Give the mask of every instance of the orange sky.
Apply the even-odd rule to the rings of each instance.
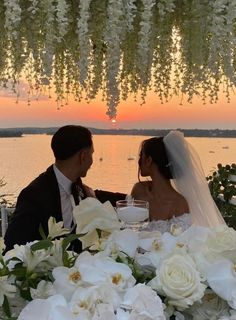
[[[117,122],[115,127],[120,128],[221,128],[236,129],[236,95],[232,95],[230,103],[227,103],[225,98],[221,97],[219,103],[210,105],[210,104],[203,105],[202,101],[195,99],[193,104],[184,103],[183,106],[179,104],[180,99],[174,98],[168,103],[162,105],[156,95],[149,93],[145,104],[141,106],[138,102],[135,103],[132,97],[127,101],[121,102],[118,108]],[[16,105],[15,99],[12,95],[2,90],[0,94],[0,127],[35,126],[59,126],[70,123],[79,124],[91,127],[102,128],[111,128],[112,125],[106,114],[106,105],[98,98],[92,101],[88,104],[84,102],[79,103],[71,100],[68,105],[58,110],[56,102],[52,99],[43,98],[38,101],[33,101],[29,107],[24,99]]]

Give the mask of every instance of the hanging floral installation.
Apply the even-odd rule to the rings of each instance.
[[[223,90],[228,101],[236,82],[236,2],[225,0],[85,0],[2,0],[0,4],[0,87],[10,87],[19,97],[20,89],[19,83],[23,80],[28,83],[28,100],[34,95],[54,91],[59,106],[67,102],[70,96],[80,102],[82,98],[90,102],[100,91],[107,104],[107,113],[110,118],[115,118],[120,100],[126,100],[129,95],[136,96],[140,94],[144,103],[148,89],[154,90],[161,102],[168,101],[173,96],[186,96],[190,103],[194,96],[200,96],[204,102],[215,103],[218,99],[219,91]]]

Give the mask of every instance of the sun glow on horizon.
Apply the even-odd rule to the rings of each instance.
[[[41,126],[59,126],[72,123],[79,124],[90,127],[105,128],[138,128],[142,129],[149,128],[205,128],[227,128],[235,129],[236,125],[236,95],[232,95],[230,104],[228,104],[222,93],[218,103],[204,105],[200,99],[195,98],[192,104],[186,103],[181,104],[178,98],[172,98],[169,102],[162,104],[154,92],[148,92],[145,104],[141,105],[141,101],[134,101],[133,96],[129,96],[126,101],[121,101],[117,110],[117,117],[110,119],[106,114],[107,107],[101,96],[87,103],[86,101],[77,102],[71,96],[68,101],[68,105],[59,108],[53,96],[51,99],[44,97],[36,101],[31,101],[29,106],[26,100],[19,98],[19,103],[15,103],[15,97],[2,90],[0,94],[0,127]]]

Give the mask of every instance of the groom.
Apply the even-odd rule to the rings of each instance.
[[[71,230],[71,234],[75,232],[75,226],[73,218],[73,206],[79,204],[80,200],[84,199],[89,196],[96,197],[102,202],[109,200],[114,207],[116,200],[125,199],[126,195],[121,193],[116,193],[100,190],[94,190],[83,184],[81,178],[85,177],[93,162],[93,154],[94,150],[91,132],[87,128],[76,125],[67,125],[59,129],[53,136],[51,142],[51,146],[55,159],[55,163],[48,168],[45,172],[41,174],[19,193],[15,210],[5,235],[5,239],[6,251],[13,248],[14,244],[24,244],[28,242],[41,239],[39,228],[41,225],[45,233],[48,234],[48,220],[51,216],[55,217],[56,221],[63,221],[65,227]],[[74,248],[77,252],[81,251],[81,245],[78,241]]]

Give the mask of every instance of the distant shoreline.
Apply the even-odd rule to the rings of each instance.
[[[158,129],[105,129],[89,128],[94,135],[119,135],[154,136],[162,136],[166,135],[169,131],[174,130],[178,130],[184,133],[185,137],[211,137],[232,138],[236,138],[236,130],[206,129]],[[16,128],[0,128],[0,138],[13,137],[21,137],[25,134],[46,134],[51,135],[55,133],[59,127],[47,127],[43,128],[39,127],[28,127],[24,128],[18,127]]]

